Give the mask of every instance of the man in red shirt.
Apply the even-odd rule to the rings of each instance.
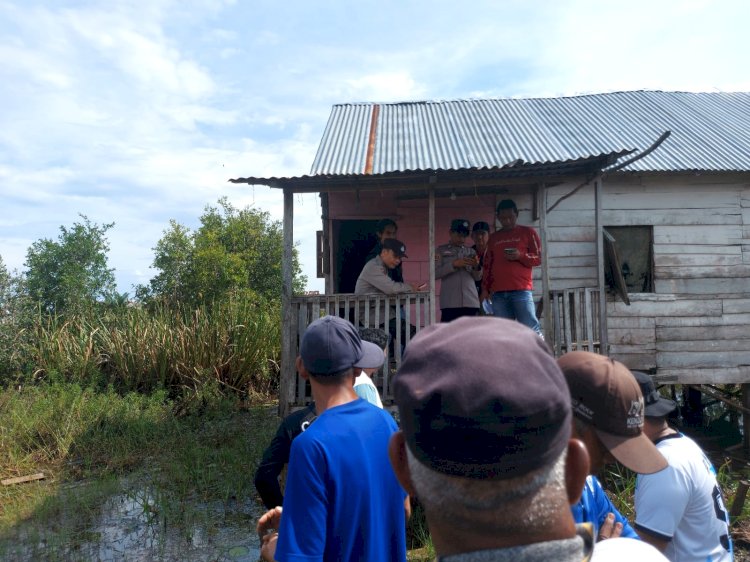
[[[490,236],[484,262],[484,273],[482,281],[482,293],[480,301],[490,297],[492,304],[493,314],[498,317],[516,320],[532,329],[542,337],[540,325],[536,315],[532,292],[532,268],[541,264],[541,241],[536,231],[530,227],[517,225],[518,210],[514,200],[507,199],[499,202],[496,212],[502,227]]]

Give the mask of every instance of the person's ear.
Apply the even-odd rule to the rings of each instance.
[[[301,356],[298,355],[295,361],[295,365],[296,369],[299,374],[304,380],[308,380],[309,376],[308,372],[306,370],[302,361]]]
[[[565,477],[566,489],[570,505],[577,503],[581,497],[586,478],[589,472],[589,457],[588,452],[583,442],[578,439],[570,439],[568,443],[565,472]]]
[[[404,435],[402,431],[398,431],[391,435],[388,446],[388,449],[390,461],[397,479],[406,492],[411,496],[416,496],[415,491],[411,477],[409,468]]]

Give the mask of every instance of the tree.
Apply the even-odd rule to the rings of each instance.
[[[218,201],[219,207],[207,206],[200,219],[201,225],[195,233],[171,220],[170,226],[156,245],[153,266],[160,271],[150,282],[148,292],[139,287],[138,295],[142,297],[146,293],[170,302],[197,304],[212,302],[234,291],[250,290],[269,298],[280,298],[282,284],[283,234],[280,222],[271,220],[269,213],[248,207],[238,211],[223,197]],[[293,255],[293,290],[298,293],[304,290],[306,278],[302,275],[296,248]]]
[[[95,302],[105,300],[115,294],[115,285],[114,270],[108,268],[107,254],[109,246],[106,236],[107,231],[113,227],[114,223],[99,225],[90,222],[86,216],[80,215],[84,222],[75,224],[69,229],[61,225],[58,240],[42,239],[35,242],[28,250],[25,264],[26,270],[26,286],[30,297],[50,313],[70,312],[90,306]]]

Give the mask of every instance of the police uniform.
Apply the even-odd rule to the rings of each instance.
[[[380,256],[377,256],[366,263],[357,280],[354,293],[360,295],[378,293],[390,295],[413,292],[413,287],[406,283],[394,281],[388,274],[388,269],[383,262]],[[387,309],[389,318],[387,329],[391,337],[391,348],[400,325],[396,320],[396,306],[391,306]],[[379,318],[380,325],[384,327],[386,308],[384,301],[378,308],[377,302],[372,301],[369,306],[370,322],[373,322],[377,314]],[[405,253],[405,246],[400,241],[393,239],[386,239],[382,244],[387,249],[396,249],[396,255],[400,257],[407,257]],[[416,329],[411,325],[407,326],[403,315],[400,322],[401,340],[404,344],[407,340],[406,332],[408,327],[410,337],[414,336]]]
[[[481,267],[469,267],[455,268],[452,263],[459,258],[475,258],[477,254],[473,248],[464,245],[456,246],[449,243],[439,246],[436,251],[436,264],[435,275],[436,279],[441,279],[440,304],[442,321],[449,321],[457,317],[477,314],[480,306],[475,283],[483,276]],[[469,223],[460,219],[452,221],[451,230],[457,232],[468,232]]]

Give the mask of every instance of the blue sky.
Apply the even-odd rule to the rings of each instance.
[[[57,238],[60,226],[78,222],[80,213],[100,224],[111,222],[109,262],[115,268],[119,291],[132,293],[132,285],[150,281],[154,247],[171,219],[195,229],[205,206],[225,195],[237,208],[252,204],[281,220],[282,202],[278,190],[227,183],[228,178],[247,176],[288,176],[308,173],[333,103],[493,97],[537,97],[637,89],[704,91],[750,91],[750,41],[747,36],[750,8],[748,0],[676,0],[609,2],[599,0],[475,1],[376,1],[279,0],[17,1],[0,1],[0,255],[8,268],[22,271],[28,246],[40,238]],[[295,231],[310,289],[323,289],[322,280],[315,280],[314,231],[320,229],[319,198],[311,193],[295,200]]]

